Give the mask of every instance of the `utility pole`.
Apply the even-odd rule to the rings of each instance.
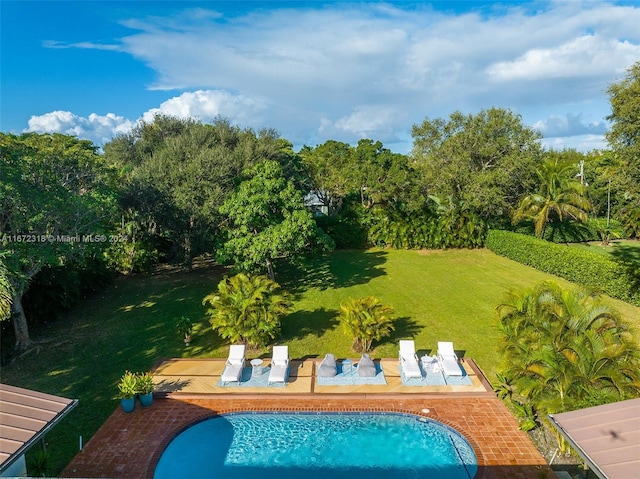
[[[580,182],[583,187],[584,183],[584,160],[580,160],[579,166],[580,168],[580,173],[579,171],[580,178]]]

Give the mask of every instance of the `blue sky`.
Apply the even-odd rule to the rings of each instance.
[[[606,117],[610,110],[606,87],[624,76],[625,69],[640,59],[640,1],[482,2],[478,1],[428,2],[212,1],[204,2],[0,1],[1,41],[0,130],[5,132],[44,131],[69,133],[102,144],[116,134],[127,132],[140,119],[150,120],[156,112],[194,117],[207,122],[220,115],[243,127],[276,129],[297,148],[305,144],[313,146],[332,139],[353,143],[364,137],[379,140],[394,151],[407,152],[411,147],[410,127],[426,118],[447,117],[456,110],[471,114],[493,106],[511,109],[521,115],[524,123],[542,131],[547,146],[585,150],[605,147]]]

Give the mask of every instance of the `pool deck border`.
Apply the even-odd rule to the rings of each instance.
[[[224,414],[242,412],[328,412],[339,413],[362,412],[385,412],[417,415],[438,421],[458,431],[469,441],[478,458],[478,472],[475,479],[552,479],[556,476],[525,433],[519,430],[517,421],[492,391],[489,383],[474,362],[468,359],[464,364],[479,374],[484,387],[484,392],[433,392],[428,386],[416,388],[422,392],[398,393],[286,393],[286,387],[266,394],[233,392],[225,394],[200,393],[195,391],[156,394],[153,405],[143,408],[138,403],[133,413],[124,413],[119,406],[79,453],[70,462],[62,473],[62,477],[92,477],[128,479],[153,478],[153,473],[162,453],[174,437],[194,423]]]

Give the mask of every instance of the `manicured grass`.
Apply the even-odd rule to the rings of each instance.
[[[600,254],[607,254],[619,259],[630,262],[634,262],[640,266],[640,241],[634,240],[612,240],[608,246],[602,246],[601,242],[597,241],[584,243],[572,243],[568,245],[571,247],[585,249],[592,252]]]
[[[349,297],[376,296],[394,308],[397,319],[395,332],[375,347],[374,357],[397,357],[397,340],[414,337],[419,353],[432,353],[438,341],[451,341],[464,356],[473,358],[491,379],[498,361],[498,334],[495,308],[510,287],[526,287],[553,277],[496,255],[487,250],[418,251],[370,250],[366,251],[339,251],[300,268],[280,268],[277,272],[279,282],[295,295],[295,311],[283,320],[282,335],[277,342],[289,344],[291,357],[321,356],[330,351],[340,357],[358,357],[351,349],[351,339],[345,335],[335,320],[340,303]],[[34,337],[47,340],[40,351],[31,353],[1,370],[2,382],[80,400],[80,405],[47,436],[52,461],[49,474],[57,475],[78,450],[79,435],[86,442],[118,405],[115,395],[118,379],[125,370],[146,371],[162,357],[226,357],[228,347],[209,327],[201,301],[204,296],[214,290],[226,270],[204,265],[189,273],[166,270],[151,276],[119,279],[113,286],[74,310],[64,321],[34,333]],[[186,348],[175,330],[175,322],[182,315],[188,315],[195,323],[192,345]],[[640,329],[640,308],[612,300],[624,317]],[[269,356],[269,351],[249,351],[249,356]]]

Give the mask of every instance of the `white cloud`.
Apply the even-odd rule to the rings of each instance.
[[[156,112],[201,118],[204,122],[220,114],[246,127],[274,127],[295,144],[322,142],[334,135],[343,141],[355,142],[364,136],[374,139],[406,138],[412,123],[419,123],[426,117],[446,117],[455,110],[473,113],[493,106],[510,108],[528,118],[532,109],[548,105],[553,112],[567,112],[566,122],[548,119],[538,125],[557,136],[595,133],[590,130],[574,130],[569,118],[603,118],[608,114],[607,85],[620,77],[624,69],[640,57],[640,8],[596,1],[574,1],[537,4],[509,3],[497,10],[459,14],[438,12],[427,5],[412,7],[380,3],[343,4],[282,8],[260,9],[230,16],[208,9],[185,10],[177,16],[139,18],[122,22],[133,33],[110,43],[85,42],[53,46],[117,50],[138,59],[157,74],[149,89],[174,92],[171,98],[141,116],[148,119]]]
[[[571,149],[586,152],[594,150],[603,150],[607,149],[607,143],[604,135],[590,135],[582,135],[562,137],[547,138],[543,138],[541,142],[545,148],[551,148],[556,150]]]
[[[531,126],[541,132],[547,138],[554,138],[575,136],[584,135],[597,135],[601,136],[607,131],[607,124],[603,121],[593,122],[589,123],[583,120],[582,115],[569,113],[563,116],[551,116],[544,120],[538,121]]]
[[[187,92],[163,102],[158,108],[153,108],[143,113],[139,119],[134,121],[109,113],[103,116],[93,113],[86,117],[79,116],[67,111],[56,111],[37,116],[32,116],[29,121],[29,128],[24,131],[43,132],[55,132],[67,134],[89,139],[100,145],[110,141],[115,135],[131,131],[137,121],[142,120],[149,122],[158,114],[164,114],[184,118],[190,117],[205,122],[210,122],[217,117],[222,117],[228,119],[233,123],[245,126],[251,123],[259,122],[260,116],[266,107],[264,102],[258,99],[250,98],[240,94],[236,95],[225,91],[205,90],[198,90],[193,92]]]
[[[518,80],[535,81],[542,79],[567,78],[576,78],[611,74],[611,72],[618,73],[640,57],[640,45],[634,45],[627,41],[621,41],[611,38],[605,38],[599,35],[584,35],[552,48],[536,49],[530,50],[514,61],[499,62],[492,65],[486,70],[489,76],[501,82]]]
[[[331,139],[352,139],[355,137],[359,139],[367,138],[371,139],[380,140],[384,142],[394,140],[394,129],[398,122],[402,120],[403,114],[397,107],[385,105],[363,105],[357,107],[348,115],[333,121],[325,118],[321,120],[321,124],[318,130],[318,137],[324,141]]]
[[[224,117],[235,123],[243,125],[254,122],[266,108],[265,102],[255,98],[251,98],[241,94],[235,95],[228,92],[217,90],[199,90],[192,92],[187,92],[163,102],[158,108],[150,109],[141,116],[144,121],[152,121],[155,114],[164,114],[183,118],[190,117],[198,119],[204,122],[209,122],[219,116]]]
[[[31,116],[28,123],[29,127],[24,131],[35,132],[54,132],[77,136],[81,138],[90,139],[96,144],[101,145],[112,139],[113,136],[130,131],[133,126],[132,122],[124,117],[109,113],[103,116],[93,113],[86,117],[82,117],[74,114],[68,111],[54,111],[37,116]]]

